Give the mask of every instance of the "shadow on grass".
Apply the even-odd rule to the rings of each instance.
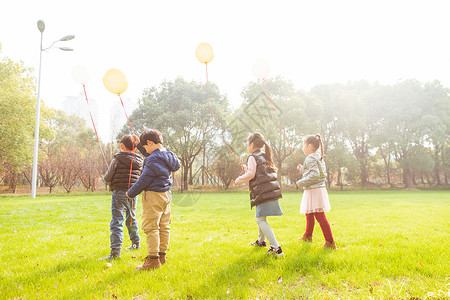
[[[218,298],[228,297],[233,298],[244,298],[249,296],[251,289],[264,291],[271,282],[277,282],[282,275],[282,281],[295,281],[299,276],[316,275],[321,272],[322,265],[326,260],[331,250],[313,249],[309,243],[304,243],[294,252],[285,253],[285,256],[277,258],[267,255],[263,249],[255,248],[247,254],[242,255],[236,260],[228,264],[223,268],[217,271],[199,286],[193,295],[187,295],[188,297],[199,298],[209,297]]]
[[[211,275],[197,279],[197,284],[194,280],[188,288],[172,286],[174,294],[183,293],[180,297],[191,298],[246,298],[255,290],[264,293],[271,282],[276,283],[280,275],[283,279],[283,284],[290,282],[295,284],[300,277],[310,275],[315,277],[326,271],[327,256],[331,251],[314,248],[308,243],[303,243],[294,251],[288,251],[284,257],[280,258],[271,257],[266,254],[267,248],[249,248],[248,252],[241,254],[235,261],[230,261],[223,266],[217,266]],[[43,293],[47,292],[51,295],[58,294],[58,284],[64,285],[64,292],[59,296],[75,299],[82,298],[91,295],[108,298],[113,297],[114,285],[149,276],[149,283],[153,282],[150,278],[162,276],[158,270],[148,271],[151,273],[137,273],[134,269],[136,265],[140,263],[143,257],[136,257],[130,264],[127,258],[125,264],[119,263],[114,267],[114,260],[110,275],[105,269],[107,260],[98,260],[102,255],[95,255],[87,258],[75,258],[60,262],[45,270],[37,270],[17,283],[27,286],[31,281],[35,287],[40,287],[43,278],[50,276],[54,278],[52,285],[44,284],[48,291],[40,289]],[[146,290],[151,288],[144,283],[135,294],[140,295],[146,295]],[[61,280],[71,280],[71,283],[62,283]],[[160,293],[154,290],[149,294]],[[164,291],[160,296],[164,295],[169,291]]]
[[[121,260],[113,260],[101,259],[106,256],[104,252],[94,254],[87,257],[75,257],[56,263],[49,268],[41,269],[39,267],[32,273],[25,277],[20,278],[11,286],[13,295],[20,295],[22,286],[26,294],[35,291],[41,295],[48,295],[53,297],[57,294],[59,299],[81,299],[86,297],[86,295],[94,295],[109,298],[113,292],[105,294],[105,291],[113,290],[114,286],[122,281],[136,276],[134,269],[137,264],[141,263],[142,256],[138,255],[132,259],[133,263],[129,264],[122,264]],[[113,265],[109,274],[106,266],[107,262]],[[49,277],[52,278],[49,285]],[[60,292],[60,285],[62,290]]]

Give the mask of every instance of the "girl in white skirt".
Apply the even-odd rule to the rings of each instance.
[[[296,182],[298,186],[303,187],[304,191],[299,212],[306,215],[306,229],[304,234],[301,239],[308,242],[312,242],[312,238],[315,222],[317,220],[322,230],[325,240],[324,248],[337,249],[334,241],[330,226],[325,215],[331,209],[326,188],[326,168],[323,159],[324,157],[322,141],[320,135],[316,135],[308,135],[303,140],[303,151],[306,156],[303,167],[300,163],[297,169],[303,174],[302,179]],[[320,155],[318,152],[320,147]]]

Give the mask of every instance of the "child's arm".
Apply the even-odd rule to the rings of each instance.
[[[136,146],[136,147],[141,153],[144,157],[146,157],[150,155],[140,143],[139,142]]]
[[[103,179],[106,183],[110,183],[112,180],[116,169],[117,163],[117,162],[116,158],[113,158],[106,173],[103,175]]]
[[[139,138],[135,135],[133,133],[132,138],[132,140],[135,146],[141,153],[145,157],[149,156],[148,152],[145,149],[140,143],[140,142]]]
[[[154,163],[154,162],[151,156],[148,162],[144,162],[144,164],[142,172],[140,176],[133,186],[128,190],[126,194],[128,198],[133,198],[142,192],[147,187],[152,183],[155,177],[155,176],[154,172],[151,167]]]
[[[248,160],[248,167],[245,173],[239,177],[235,180],[235,184],[239,184],[247,182],[254,178],[256,173],[256,166],[257,166],[255,158],[252,156],[250,156]]]
[[[320,179],[320,173],[319,168],[317,162],[314,158],[310,157],[308,157],[305,161],[304,166],[302,166],[300,171],[304,172],[305,175],[299,180],[297,182],[298,186],[303,187],[303,186],[307,186],[312,184]]]

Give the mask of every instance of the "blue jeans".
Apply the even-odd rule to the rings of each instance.
[[[112,219],[110,225],[111,236],[110,234],[111,249],[116,249],[120,250],[122,246],[123,238],[123,225],[124,221],[129,233],[129,237],[133,244],[139,245],[140,240],[137,220],[136,217],[136,212],[137,196],[131,200],[127,198],[125,190],[114,190],[112,193],[112,206],[111,204]]]

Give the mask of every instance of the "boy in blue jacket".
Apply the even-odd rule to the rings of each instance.
[[[163,139],[161,134],[158,130],[150,129],[141,134],[140,139],[133,134],[133,140],[137,147],[145,157],[142,173],[138,180],[127,192],[127,198],[133,198],[143,191],[142,200],[143,211],[142,216],[143,221],[141,228],[147,236],[147,245],[148,255],[145,259],[144,264],[137,266],[136,270],[143,270],[157,268],[166,262],[166,251],[168,250],[170,235],[170,216],[171,210],[170,203],[172,198],[170,189],[173,184],[171,173],[177,171],[180,167],[180,163],[176,155],[169,150],[163,147]]]

